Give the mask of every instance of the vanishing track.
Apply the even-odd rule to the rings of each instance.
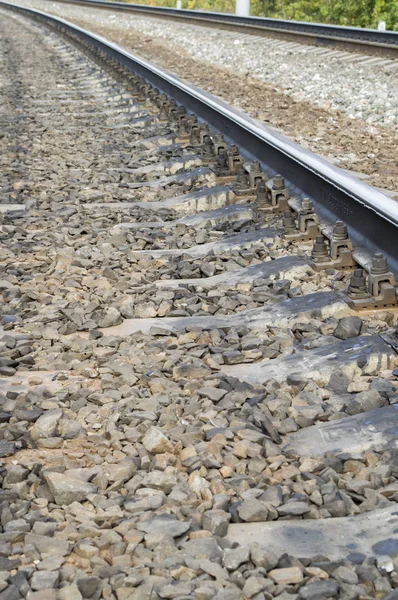
[[[26,597],[33,600],[105,599],[256,600],[395,598],[397,581],[397,328],[395,281],[379,251],[384,252],[396,269],[397,205],[393,201],[219,101],[92,34],[46,14],[2,3],[0,76],[2,257],[0,288],[3,300],[0,365],[2,486],[0,599]],[[355,244],[352,250],[343,224],[333,221],[344,216]],[[348,305],[355,301],[367,309],[359,313]],[[369,270],[366,287],[360,265]]]
[[[291,42],[322,46],[329,48],[392,58],[398,58],[398,31],[382,31],[371,29],[275,19],[256,17],[241,17],[233,14],[180,9],[134,4],[127,2],[115,2],[107,0],[60,0],[64,2],[116,11],[135,12],[139,14],[200,25],[260,36],[273,37]]]

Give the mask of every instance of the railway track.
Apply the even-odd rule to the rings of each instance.
[[[60,0],[67,3],[106,9],[114,11],[124,11],[188,23],[260,36],[275,37],[286,41],[327,47],[331,49],[343,50],[390,58],[398,58],[398,31],[380,31],[371,29],[322,24],[256,17],[245,17],[224,13],[189,10],[182,10],[173,8],[117,2],[106,0]]]
[[[140,599],[220,600],[393,599],[397,597],[397,463],[396,459],[397,323],[395,282],[397,207],[393,201],[211,97],[95,35],[44,13],[0,3],[1,186],[2,300],[0,449],[2,465],[0,556],[0,599]]]

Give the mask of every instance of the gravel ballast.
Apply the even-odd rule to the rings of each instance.
[[[398,588],[397,527],[398,478],[396,417],[398,409],[397,312],[385,310],[370,314],[354,314],[345,301],[350,273],[332,269],[316,272],[309,265],[312,243],[293,243],[283,236],[281,214],[265,214],[251,197],[231,206],[215,170],[207,168],[196,143],[185,140],[173,144],[173,129],[151,103],[136,102],[129,90],[62,38],[19,15],[0,10],[0,57],[0,252],[0,600],[322,600],[395,600]],[[211,206],[185,202],[200,192]],[[305,528],[305,550],[291,543]],[[321,532],[335,530],[334,540]]]

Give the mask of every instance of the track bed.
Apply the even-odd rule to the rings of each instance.
[[[2,472],[0,599],[63,600],[86,598],[110,599],[280,600],[333,598],[370,600],[396,598],[398,469],[397,464],[397,309],[358,313],[349,308],[346,291],[352,272],[345,270],[311,268],[312,241],[293,241],[284,235],[283,214],[267,213],[255,198],[234,194],[229,180],[218,175],[194,144],[162,118],[154,104],[134,97],[122,78],[98,65],[65,40],[36,23],[2,10],[0,25],[2,53],[0,76],[1,173],[0,177],[2,333],[0,340],[0,445]]]

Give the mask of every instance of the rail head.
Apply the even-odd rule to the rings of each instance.
[[[0,6],[17,11],[83,40],[102,50],[159,89],[172,97],[214,128],[224,134],[228,140],[239,145],[243,153],[249,158],[260,161],[266,170],[272,174],[283,173],[292,193],[310,197],[321,216],[331,221],[342,219],[349,226],[352,239],[372,253],[376,250],[382,250],[388,258],[392,269],[398,273],[398,246],[396,242],[398,229],[398,203],[386,195],[306,149],[216,97],[180,79],[173,74],[128,51],[119,45],[63,19],[38,10],[24,7],[0,0]]]

